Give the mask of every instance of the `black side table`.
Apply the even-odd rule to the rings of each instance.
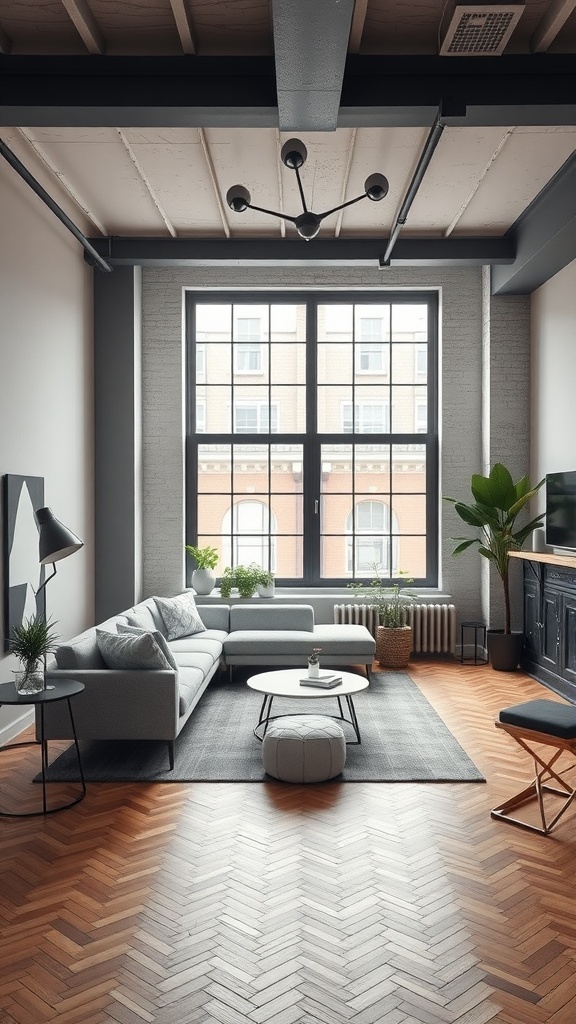
[[[484,655],[479,653],[479,649],[483,651],[486,649],[486,636],[487,628],[484,623],[476,621],[464,621],[460,623],[461,645],[461,656],[460,660],[462,664],[472,664],[476,665],[487,664],[488,660]],[[470,631],[473,635],[474,654],[473,657],[465,657],[464,653],[465,647],[465,631]]]
[[[42,810],[29,812],[11,812],[0,810],[0,816],[15,817],[23,817],[45,815],[71,807],[80,802],[86,794],[86,789],[71,703],[71,698],[82,692],[85,688],[83,683],[75,681],[55,681],[53,687],[31,694],[19,695],[13,682],[0,684],[0,705],[39,705],[40,739],[10,744],[0,748],[0,752],[26,746],[41,745],[42,799]],[[81,793],[70,802],[49,808],[47,806],[46,771],[48,764],[48,742],[45,738],[44,725],[44,705],[63,700],[67,700],[82,788]]]

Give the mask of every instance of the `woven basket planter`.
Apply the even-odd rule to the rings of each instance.
[[[378,625],[376,641],[376,660],[381,666],[393,668],[405,667],[408,663],[412,647],[412,628],[408,626],[397,628],[390,628]]]

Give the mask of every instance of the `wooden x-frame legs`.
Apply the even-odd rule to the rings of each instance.
[[[548,835],[568,809],[576,796],[576,779],[572,787],[562,777],[576,767],[576,760],[561,771],[554,770],[554,766],[563,753],[568,752],[576,759],[576,739],[566,739],[497,721],[495,725],[509,734],[534,760],[535,777],[532,784],[491,811],[492,817],[501,819],[541,834]],[[536,800],[538,804],[541,826],[535,825],[514,817],[510,813],[519,807]],[[565,799],[558,811],[548,820],[544,800],[544,793],[551,793]],[[532,744],[544,745],[555,750],[548,759],[540,752],[533,749]],[[559,787],[547,785],[551,780],[555,781]]]

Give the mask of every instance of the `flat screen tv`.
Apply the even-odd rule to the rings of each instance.
[[[546,544],[551,546],[572,549],[576,549],[576,471],[550,473],[546,475],[546,529],[545,534]]]

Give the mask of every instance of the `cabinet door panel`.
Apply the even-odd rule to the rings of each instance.
[[[531,660],[537,660],[540,653],[540,588],[538,582],[532,579],[524,579],[524,655]]]
[[[564,678],[576,684],[576,595],[563,595],[562,622],[562,674]]]
[[[543,596],[543,633],[542,662],[552,669],[559,671],[559,607],[560,595],[545,589]]]

